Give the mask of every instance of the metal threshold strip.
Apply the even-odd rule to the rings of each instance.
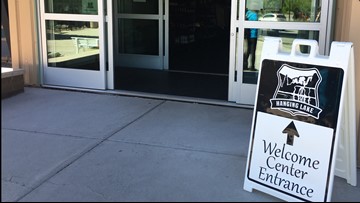
[[[253,105],[237,104],[237,103],[219,100],[211,99],[198,98],[192,97],[181,96],[161,94],[150,93],[140,92],[121,90],[100,90],[81,88],[68,87],[48,85],[43,85],[40,87],[51,89],[52,89],[75,91],[92,93],[103,94],[107,94],[124,96],[144,98],[153,99],[158,99],[163,100],[183,102],[213,105],[231,107],[251,109],[255,108],[254,107]]]

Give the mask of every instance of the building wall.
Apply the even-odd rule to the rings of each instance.
[[[352,42],[354,46],[355,64],[355,77],[357,78],[356,83],[356,102],[357,110],[356,108],[357,120],[357,138],[358,144],[357,155],[358,161],[357,161],[359,168],[360,166],[360,122],[360,71],[360,35],[359,37],[360,29],[359,23],[360,15],[360,0],[338,0],[336,6],[336,14],[335,31],[335,35],[334,40],[339,41],[347,41]]]
[[[24,69],[24,80],[25,84],[30,85],[40,85],[39,75],[40,69],[39,70],[38,45],[37,33],[36,17],[35,0],[8,0],[9,12],[9,27],[11,35],[11,39],[10,41],[11,45],[12,67],[14,69]]]
[[[359,22],[360,16],[360,1],[358,0],[352,0],[351,8],[352,10],[350,18],[350,24],[349,37],[349,41],[351,41],[354,43],[355,51],[354,49],[355,55],[355,68],[356,66],[355,74],[358,79],[356,82],[357,92],[356,90],[357,98],[356,97],[357,104],[357,116],[358,126],[357,130],[358,140],[358,165],[360,168],[360,114],[360,63],[360,34],[359,36],[360,30]]]

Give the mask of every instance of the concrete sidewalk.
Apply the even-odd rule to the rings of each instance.
[[[281,200],[258,191],[246,192],[243,187],[253,110],[229,107],[111,95],[27,87],[24,93],[2,100],[1,137],[2,167],[1,175],[2,201],[49,201],[53,202],[70,201],[224,201],[242,201],[247,202],[258,201],[273,202]],[[332,201],[360,201],[360,186],[354,187],[346,183],[346,180],[335,177]],[[358,169],[358,186],[360,174]]]

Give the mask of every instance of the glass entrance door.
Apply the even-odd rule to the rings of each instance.
[[[164,0],[114,0],[115,16],[114,26],[115,32],[115,51],[114,56],[115,60],[115,66],[130,68],[164,69],[164,22],[165,24]]]
[[[40,3],[40,8],[42,45],[43,82],[46,85],[54,85],[85,88],[100,89],[106,89],[105,33],[105,28],[104,0],[80,0],[76,1],[64,0],[42,0]]]
[[[329,50],[330,38],[330,26],[331,22],[328,18],[333,2],[332,0],[313,0],[291,1],[287,0],[281,1],[253,0],[242,1],[236,0],[232,0],[231,35],[229,86],[229,100],[237,103],[249,105],[254,105],[258,75],[261,64],[261,57],[263,41],[265,36],[281,37],[283,44],[283,51],[290,53],[293,39],[313,39],[318,41],[320,54],[327,54]],[[308,47],[301,47],[301,51],[305,54],[309,52]]]
[[[230,4],[231,0],[161,0],[139,1],[117,0],[114,4],[114,47],[116,64],[114,68],[114,89],[149,93],[221,100],[226,101],[228,97],[228,62],[229,56]]]

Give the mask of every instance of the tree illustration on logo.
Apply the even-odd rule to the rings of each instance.
[[[311,104],[311,100],[315,98],[314,97],[312,93],[314,90],[314,88],[309,88],[308,85],[313,79],[313,76],[308,77],[302,76],[301,76],[297,79],[299,80],[293,80],[291,84],[297,84],[294,88],[294,99],[298,100],[298,101],[306,103]]]

